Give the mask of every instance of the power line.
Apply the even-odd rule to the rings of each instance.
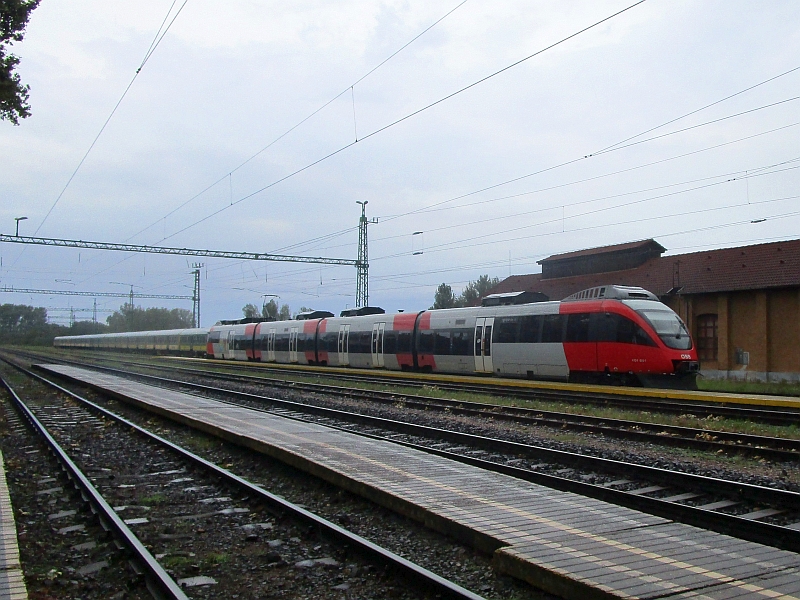
[[[656,130],[668,124],[676,122],[694,114],[784,76],[800,69],[800,65],[782,73],[704,106],[681,115],[657,126],[649,128],[595,152],[523,175],[519,176],[441,201],[402,214],[381,217],[383,222],[422,212],[428,211],[433,208],[512,183],[579,162],[593,156],[608,152],[626,142]],[[663,161],[657,161],[649,164],[656,164]],[[719,146],[713,146],[708,149],[713,149]],[[795,123],[786,127],[798,125]],[[687,156],[691,153],[677,157]],[[771,131],[776,131],[780,128]]]
[[[464,194],[412,211],[395,215],[387,215],[380,217],[384,222],[411,215],[466,208],[553,190],[601,179],[668,162],[716,149],[800,125],[800,120],[793,123],[729,141],[662,159],[590,177],[528,191],[452,206],[438,206],[504,185],[500,183],[477,191]],[[352,227],[278,249],[282,251],[312,243],[320,243],[353,231],[358,228]],[[407,233],[398,235],[374,238],[374,242],[407,237]],[[562,206],[568,207],[594,201],[599,199],[580,201]],[[341,244],[334,246],[327,246],[322,249],[329,250],[352,244]]]
[[[164,216],[128,238],[131,239],[141,234],[175,213],[190,203],[246,165],[327,107],[343,95],[352,90],[354,86],[361,82],[446,18],[466,3],[469,0],[464,0],[458,4],[398,49],[359,78],[297,123],[281,134],[265,146],[217,180],[169,212]]]
[[[160,240],[164,241],[182,233],[216,216],[232,207],[285,181],[333,157],[349,148],[391,128],[478,85],[514,67],[606,22],[615,17],[643,3],[646,0],[639,1],[572,34],[544,48],[490,74],[392,122],[375,130],[356,141],[351,142],[304,166],[240,198]]]
[[[594,154],[598,154],[620,145],[665,126],[697,113],[766,84],[800,69],[800,65],[767,79],[708,104],[704,106],[667,121],[657,126],[651,128],[606,147]]]
[[[36,235],[52,213],[86,159],[124,99],[144,66],[151,56],[169,29],[188,1],[189,0],[185,0],[183,4],[158,40],[154,43],[152,43],[140,65],[118,101],[117,102],[78,164],[54,202],[33,234]],[[167,14],[166,20],[174,5],[174,1]],[[159,30],[163,29],[163,21]]]
[[[436,252],[496,243],[495,241],[477,242],[475,240],[489,238],[539,226],[563,222],[563,216],[498,232],[473,236],[468,239],[461,239],[448,242],[426,249],[426,252]],[[634,201],[572,215],[568,218],[576,218],[624,207],[651,200],[673,195],[684,192],[674,192],[667,194]],[[580,231],[609,225],[598,225],[580,229],[572,229],[568,231],[552,232],[547,234],[531,235],[508,239],[503,241],[511,241],[549,235]],[[742,179],[735,177],[724,181],[705,185],[685,191],[692,191],[733,182]],[[659,217],[649,217],[638,220],[614,223],[614,225],[623,223],[630,224],[655,219],[680,216],[680,212],[678,215],[670,215]],[[747,177],[757,177],[800,168],[799,166],[753,175]],[[404,256],[408,253],[397,253],[376,258],[375,260],[382,260]],[[456,244],[468,242],[468,246],[454,246]],[[772,201],[783,200],[787,198],[782,198]],[[721,208],[733,208],[731,206]]]

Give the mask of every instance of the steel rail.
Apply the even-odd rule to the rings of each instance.
[[[317,528],[343,544],[349,545],[368,557],[390,567],[411,581],[424,585],[438,594],[458,600],[486,600],[482,597],[384,548],[282,498],[269,492],[258,486],[115,413],[114,413],[42,376],[9,361],[4,361],[29,376],[65,394],[116,422],[131,428],[148,438],[168,448],[187,460],[213,473],[229,483],[239,487],[266,503],[273,510],[291,515]]]
[[[133,376],[186,387],[199,391],[227,395],[254,402],[279,405],[293,411],[353,422],[416,436],[438,439],[518,456],[528,456],[586,469],[648,480],[686,489],[701,490],[705,493],[715,493],[731,498],[784,507],[795,510],[800,506],[800,493],[653,467],[540,447],[510,441],[441,429],[332,409],[316,407],[285,400],[151,376],[131,373]],[[598,485],[579,482],[487,461],[451,453],[446,455],[461,462],[478,465],[545,485],[597,498],[688,524],[772,546],[788,549],[796,552],[800,551],[800,530],[743,518],[737,516],[615,490]],[[109,390],[77,380],[72,381],[108,394]],[[443,451],[419,445],[413,447],[435,454]],[[397,443],[402,443],[394,439],[376,436]],[[111,393],[124,401],[124,395]],[[34,365],[35,369],[46,370],[43,366]],[[353,432],[340,426],[332,426],[338,429]],[[99,367],[96,369],[114,371],[109,368]]]
[[[154,597],[159,599],[190,600],[177,584],[127,526],[88,479],[55,440],[6,380],[0,374],[0,384],[7,390],[13,401],[37,434],[43,438],[47,445],[67,474],[98,516],[105,528],[111,530],[117,538],[132,554],[144,573],[148,589]]]
[[[297,390],[301,389],[354,398],[360,398],[387,403],[403,402],[407,406],[448,411],[452,414],[486,417],[494,419],[599,433],[614,437],[674,446],[715,451],[721,450],[737,453],[755,454],[762,458],[781,461],[800,460],[800,440],[662,424],[517,407],[415,395],[398,392],[349,388],[324,384],[290,381],[252,375],[232,375],[208,370],[133,363],[143,368],[181,373],[229,381],[243,381]]]
[[[618,395],[613,393],[583,392],[537,388],[524,389],[517,386],[506,386],[496,381],[490,385],[442,381],[438,379],[405,378],[396,376],[382,377],[377,374],[363,374],[350,371],[334,372],[328,367],[305,366],[301,369],[287,369],[270,362],[268,369],[254,369],[252,364],[227,360],[223,368],[251,373],[256,370],[302,376],[306,375],[351,381],[360,381],[382,385],[405,385],[411,387],[433,386],[441,390],[507,397],[533,401],[548,401],[628,409],[644,410],[669,414],[686,414],[705,417],[714,416],[743,419],[762,423],[782,425],[800,424],[800,410],[754,408],[750,405],[743,407],[738,405],[707,403],[688,400],[677,402],[667,399],[659,400],[638,396]],[[88,351],[89,355],[96,356],[97,352]],[[109,360],[104,355],[100,360]]]
[[[407,385],[411,387],[421,387],[432,386],[442,390],[519,398],[531,400],[565,402],[573,404],[589,404],[599,406],[611,406],[676,414],[690,414],[708,416],[722,416],[775,424],[800,423],[800,411],[743,407],[699,402],[690,400],[675,402],[668,399],[658,400],[637,396],[617,395],[612,392],[581,392],[536,388],[523,389],[516,386],[506,386],[498,382],[488,385],[442,381],[437,379],[423,380],[419,378],[385,377],[348,372],[336,373],[325,367],[320,368],[309,366],[302,370],[269,366],[270,371],[298,375],[309,374],[314,376],[367,382],[385,385]],[[226,367],[231,369],[253,372],[252,364],[231,361]]]

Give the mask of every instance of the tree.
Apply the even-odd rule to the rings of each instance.
[[[440,284],[435,293],[433,309],[459,307],[474,305],[492,289],[499,284],[499,279],[496,277],[491,278],[487,275],[482,275],[475,281],[470,281],[458,297],[454,296],[451,286],[444,283]]]
[[[19,63],[19,58],[13,54],[8,53],[8,46],[23,39],[24,31],[31,13],[38,5],[40,0],[0,0],[0,120],[10,120],[14,125],[18,125],[18,119],[30,117],[30,107],[28,103],[30,86],[22,84],[18,73],[13,72]]]
[[[262,307],[262,316],[265,318],[269,318],[274,320],[278,320],[279,307],[274,299],[271,299],[266,303]]]
[[[144,309],[127,303],[106,319],[111,332],[147,331],[188,328],[193,327],[193,316],[191,311],[184,309],[153,308]]]
[[[494,287],[500,283],[497,277],[491,278],[487,275],[482,275],[475,281],[471,281],[464,289],[459,297],[458,302],[460,306],[467,306],[475,304]]]
[[[245,318],[257,318],[261,316],[261,312],[254,304],[248,303],[242,309],[243,314]]]
[[[288,304],[283,304],[280,309],[277,320],[282,321],[291,320],[291,313],[290,308]]]
[[[437,309],[452,308],[457,306],[457,300],[452,290],[452,286],[443,283],[438,286],[435,294],[434,303],[431,309]]]

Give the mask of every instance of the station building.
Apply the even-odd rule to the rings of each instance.
[[[800,239],[691,253],[663,256],[666,249],[653,239],[583,250],[550,256],[540,261],[542,273],[511,276],[498,284],[490,293],[537,292],[555,301],[589,287],[610,284],[640,286],[656,294],[683,318],[693,335],[701,364],[701,372],[707,378],[764,381],[800,381]]]

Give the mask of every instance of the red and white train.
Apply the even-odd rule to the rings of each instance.
[[[680,317],[653,294],[641,288],[606,285],[583,291],[564,300],[519,304],[507,303],[525,295],[500,295],[484,299],[484,306],[386,314],[380,308],[370,314],[335,317],[330,313],[310,313],[297,320],[218,324],[208,330],[207,356],[222,359],[461,374],[492,374],[497,376],[587,382],[607,382],[674,387],[692,387],[700,365],[690,335]]]

